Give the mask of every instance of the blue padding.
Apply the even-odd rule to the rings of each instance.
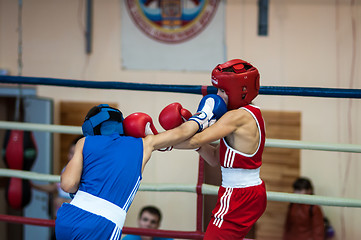
[[[101,131],[101,135],[110,135],[116,133],[123,135],[124,134],[123,125],[121,122],[113,121],[107,121],[103,123],[102,124],[100,130]]]
[[[19,76],[0,76],[0,83],[20,84],[37,85],[63,86],[70,87],[93,88],[98,89],[118,89],[142,91],[173,92],[195,94],[202,94],[202,86],[198,85],[176,85],[154,84],[133,83],[117,82],[90,81],[78,80],[72,80],[49,78],[21,77]],[[283,95],[296,96],[319,97],[342,98],[352,98],[361,99],[361,89],[351,89],[329,88],[298,87],[262,86],[260,89],[260,94],[267,95]],[[217,94],[217,89],[212,86],[207,86],[207,94]]]
[[[93,126],[92,126],[90,121],[88,120],[86,120],[82,125],[82,132],[84,136],[90,136],[88,135],[92,136],[94,135]]]
[[[99,113],[89,118],[89,120],[94,128],[95,127],[97,126],[101,123],[109,119],[110,117],[109,112],[108,114],[108,109],[102,109]]]

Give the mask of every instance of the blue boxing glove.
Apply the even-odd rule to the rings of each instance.
[[[215,94],[210,94],[203,97],[199,104],[197,111],[189,120],[195,121],[198,123],[199,127],[198,133],[199,132],[211,125],[217,120],[223,116],[227,111],[227,107],[226,104],[223,99],[219,96]]]

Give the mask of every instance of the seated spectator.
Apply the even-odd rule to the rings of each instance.
[[[160,225],[161,219],[162,218],[161,213],[159,209],[153,206],[145,206],[147,207],[143,207],[139,214],[138,219],[138,227],[141,228],[154,229],[158,229]],[[149,236],[128,235],[127,235],[121,240],[174,240],[170,238],[153,237]]]
[[[283,240],[323,240],[325,239],[324,220],[323,214],[320,206],[316,205],[301,204],[295,203],[290,203],[287,215],[285,226],[285,230]],[[293,185],[294,193],[301,194],[313,194],[313,187],[311,182],[309,179],[301,177],[296,180]]]

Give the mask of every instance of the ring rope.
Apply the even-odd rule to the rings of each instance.
[[[345,152],[360,153],[361,151],[361,145],[353,144],[348,144],[328,143],[312,142],[296,140],[271,139],[266,139],[265,145],[266,147],[285,148],[299,149],[310,150],[334,151],[341,152]]]
[[[309,204],[316,205],[333,206],[348,207],[354,207],[361,208],[361,199],[356,199],[333,197],[299,194],[287,193],[275,192],[267,191],[267,196],[269,201],[289,202]],[[180,192],[197,193],[197,184],[173,184],[165,183],[157,184],[145,183],[141,183],[139,190],[142,191],[165,192]],[[51,182],[60,182],[60,175],[54,175],[30,172],[30,171],[19,170],[15,170],[0,168],[0,177],[13,177],[31,180],[35,180]],[[207,184],[202,184],[202,194],[207,195],[218,195],[218,186],[211,185]]]
[[[42,226],[51,227],[55,227],[55,220],[44,219],[34,218],[25,217],[19,216],[10,215],[0,214],[0,221],[4,221],[12,223],[16,223],[25,224]]]
[[[0,76],[0,83],[35,85],[46,85],[55,86],[74,87],[85,88],[108,89],[119,89],[128,90],[147,91],[170,92],[197,94],[203,94],[205,86],[195,85],[177,85],[136,83],[118,82],[97,81],[75,80],[51,78],[32,77],[14,76]],[[294,96],[317,97],[346,98],[352,98],[361,99],[361,89],[324,88],[308,87],[290,87],[268,86],[261,86],[259,92],[260,94],[267,95],[283,95]],[[216,88],[212,86],[206,86],[208,94],[217,92]]]
[[[81,127],[77,126],[69,126],[50,124],[31,123],[21,122],[0,121],[0,129],[13,129],[30,131],[34,131],[51,132],[55,133],[76,134],[82,134],[82,132]]]
[[[331,206],[350,207],[361,208],[361,200],[359,199],[342,198],[336,197],[320,196],[301,194],[287,193],[275,192],[267,191],[267,199],[271,201],[288,202],[300,203],[307,204],[316,205]],[[178,191],[185,192],[189,192],[196,193],[196,185],[192,184],[156,184],[142,183],[140,186],[140,191],[149,191],[172,192]],[[207,195],[217,195],[219,187],[217,186],[206,184],[202,184],[202,194]]]
[[[196,231],[181,231],[167,230],[151,229],[147,229],[127,227],[123,227],[122,232],[125,234],[129,234],[149,236],[164,237],[168,238],[173,237],[171,238],[190,239],[203,239],[205,233]],[[19,216],[0,214],[0,221],[5,221],[9,223],[15,223],[33,225],[48,227],[55,227],[55,220],[46,219],[34,218]]]
[[[311,142],[295,140],[269,139],[266,139],[265,145],[266,147],[283,148],[301,149],[310,150],[335,151],[340,152],[344,152],[361,153],[361,145],[353,144],[335,144],[327,143]],[[81,127],[75,126],[54,125],[48,124],[18,122],[0,121],[0,129],[12,129],[32,131],[42,131],[58,133],[73,134],[82,134]]]
[[[20,84],[31,85],[44,85],[53,86],[74,87],[83,88],[106,89],[115,89],[126,90],[147,91],[170,92],[180,93],[202,94],[202,86],[198,85],[178,85],[170,84],[172,85],[162,84],[154,84],[138,83],[116,82],[97,81],[75,80],[62,79],[50,78],[28,77],[12,76],[0,76],[0,83]],[[217,89],[212,86],[207,86],[207,93],[216,93]]]
[[[40,173],[33,172],[29,171],[21,170],[8,169],[4,168],[0,168],[0,177],[12,177],[24,179],[29,180],[42,181],[46,182],[50,182],[54,183],[56,182],[60,182],[60,175],[55,175]]]
[[[176,92],[202,94],[203,95],[216,92],[216,88],[211,86],[171,85],[162,85],[131,83],[82,81],[51,79],[47,79],[47,83],[36,83],[28,80],[44,80],[46,79],[22,77],[10,77],[12,82],[6,83],[14,83],[14,80],[27,80],[22,84],[53,85],[64,86],[57,83],[64,84],[66,80],[68,88],[70,82],[78,87],[104,89],[114,89],[113,87],[107,88],[110,86],[118,86],[115,89],[121,89],[148,91],[155,91]],[[260,94],[271,95],[285,95],[304,96],[325,97],[348,98],[361,98],[361,89],[342,89],[320,88],[284,87],[265,87],[261,86]],[[329,197],[273,192],[267,191],[268,200],[286,202],[305,203],[317,205],[336,206],[361,207],[361,201],[356,199],[337,198]],[[340,147],[347,152],[360,152],[361,146],[345,144],[326,145],[322,143],[316,143],[275,139],[271,140],[267,138],[265,146],[268,147],[293,148],[333,151],[340,151]],[[209,194],[216,195],[219,187],[211,185],[203,184],[198,182],[197,185],[187,184],[183,185],[167,184],[141,184],[139,191],[180,191],[191,192],[199,194]],[[29,176],[30,179],[35,179],[45,181],[50,178],[55,182],[60,181],[60,176],[39,174],[30,172],[34,176]],[[69,126],[66,131],[71,131],[71,134],[81,134],[81,127]],[[202,232],[197,231],[188,233],[194,234],[195,239],[202,239]],[[63,133],[62,126],[59,125],[60,129],[50,132],[59,132]],[[171,231],[175,233],[168,237],[175,237],[174,234],[178,231]],[[17,173],[21,179],[24,175]],[[31,127],[40,127],[37,124]],[[0,77],[0,82],[5,78]],[[0,214],[0,222],[3,216]],[[38,219],[30,219],[34,222]],[[123,233],[127,233],[126,227]],[[51,125],[52,130],[55,125]],[[49,129],[39,131],[49,131]],[[137,229],[135,233],[140,233]]]

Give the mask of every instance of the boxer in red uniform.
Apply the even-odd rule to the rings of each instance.
[[[260,218],[265,210],[267,201],[265,185],[259,175],[265,141],[265,127],[261,112],[259,108],[250,103],[259,94],[259,71],[251,64],[238,58],[219,65],[212,71],[212,84],[219,89],[217,95],[223,98],[227,106],[228,110],[217,122],[191,138],[174,147],[180,149],[195,149],[200,147],[199,154],[212,166],[221,165],[222,175],[222,185],[219,189],[217,205],[212,212],[212,218],[208,226],[204,239],[212,239],[236,240],[243,239],[256,221]],[[220,139],[220,143],[216,146],[209,144]]]

